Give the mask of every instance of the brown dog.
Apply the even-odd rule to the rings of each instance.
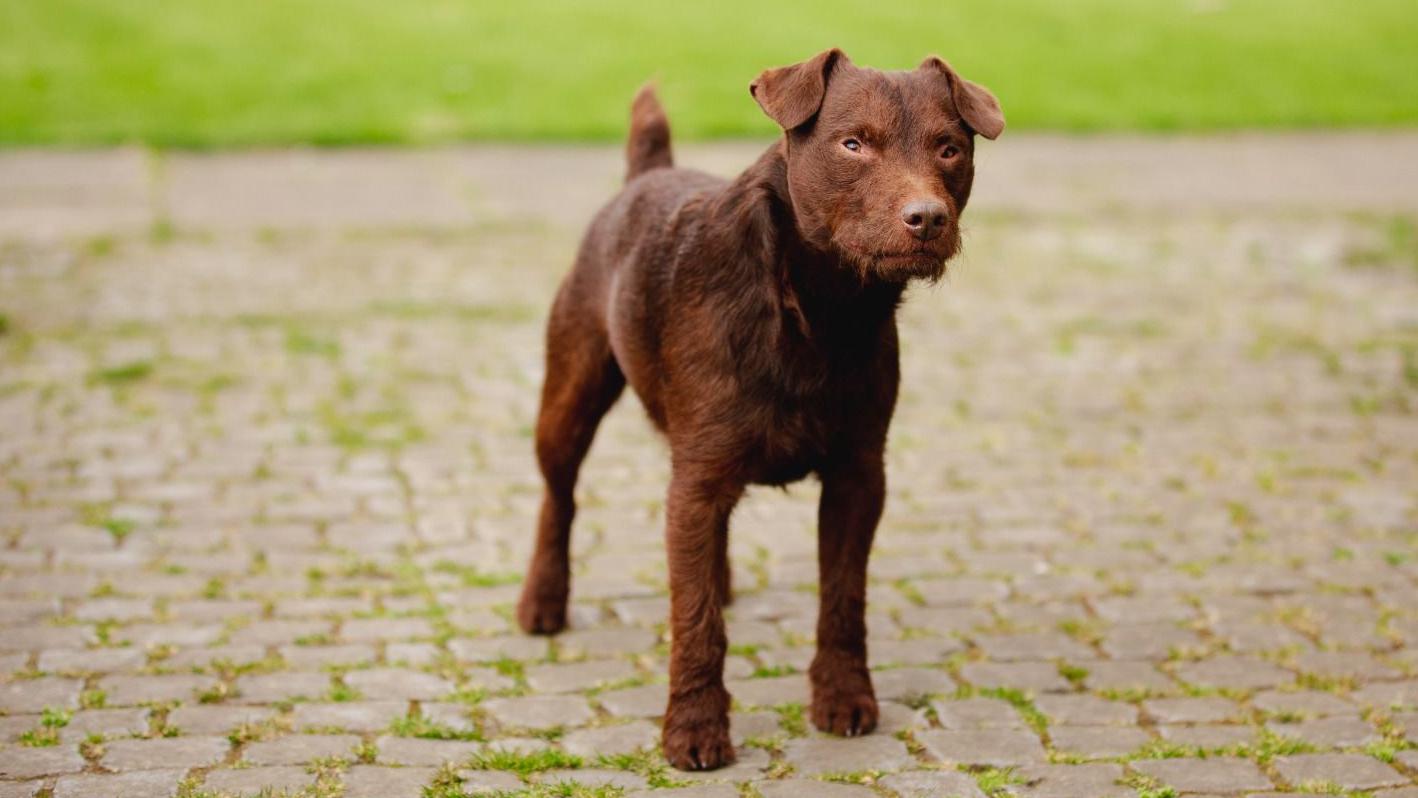
[[[895,312],[910,279],[936,280],[959,247],[959,220],[972,186],[974,134],[997,138],[1005,125],[998,103],[987,90],[961,78],[942,60],[930,57],[915,71],[888,73],[857,67],[835,48],[800,64],[766,71],[749,86],[754,99],[786,132],[759,160],[732,182],[672,166],[668,123],[651,90],[642,90],[633,105],[626,186],[594,219],[551,310],[536,449],[546,486],[535,546],[517,615],[526,632],[552,635],[565,627],[569,582],[569,538],[578,470],[600,421],[628,381],[671,446],[672,472],[666,511],[672,635],[669,702],[663,726],[663,751],[677,769],[713,769],[734,761],[722,669],[727,646],[722,607],[730,599],[727,536],[730,513],[748,484],[782,485],[815,473],[822,483],[819,516],[820,607],[815,658],[810,669],[813,723],[821,730],[850,736],[873,731],[879,714],[866,659],[864,612],[868,555],[885,496],[883,449],[900,379]]]

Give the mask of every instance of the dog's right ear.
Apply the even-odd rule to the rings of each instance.
[[[834,48],[823,52],[806,61],[789,66],[766,70],[750,84],[750,92],[768,117],[773,119],[785,130],[791,130],[809,121],[820,109],[830,75],[837,66],[849,64],[849,59],[840,49]]]

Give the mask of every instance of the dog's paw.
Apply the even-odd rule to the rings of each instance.
[[[679,770],[694,771],[712,770],[732,764],[736,758],[730,738],[729,720],[727,714],[727,693],[723,702],[714,701],[688,706],[671,706],[668,711],[662,736],[662,746],[666,757],[671,765]]]
[[[728,722],[726,718],[720,722],[704,723],[665,729],[662,739],[662,744],[666,758],[672,766],[680,770],[691,771],[714,770],[731,764],[737,759],[730,739]]]
[[[842,736],[853,737],[868,734],[876,728],[879,716],[879,707],[869,684],[852,688],[847,686],[815,688],[811,708],[811,715],[814,726],[821,731]]]
[[[565,599],[557,600],[524,593],[517,607],[517,620],[525,633],[539,635],[552,635],[564,630],[566,626],[567,610]]]

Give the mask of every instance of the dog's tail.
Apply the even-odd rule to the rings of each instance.
[[[647,84],[639,90],[632,103],[630,130],[626,147],[627,168],[626,177],[627,181],[647,171],[658,168],[670,168],[673,164],[668,119],[656,96],[653,84]]]

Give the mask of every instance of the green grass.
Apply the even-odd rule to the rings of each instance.
[[[927,53],[939,53],[1000,95],[1012,128],[1190,130],[1247,127],[1413,124],[1418,121],[1418,19],[1410,0],[1075,0],[976,0],[875,4],[836,0],[794,4],[723,0],[713,3],[437,0],[401,4],[378,0],[291,0],[275,3],[204,0],[15,0],[0,3],[0,144],[100,144],[142,142],[162,146],[242,146],[297,143],[433,142],[460,139],[618,139],[633,90],[649,77],[657,78],[680,136],[767,135],[774,130],[749,97],[746,85],[762,68],[800,60],[827,46],[840,45],[859,63],[888,68],[913,68]]]
[[[496,770],[513,772],[523,776],[548,770],[561,769],[577,769],[582,767],[584,762],[580,757],[552,749],[545,749],[534,751],[496,750],[489,749],[474,756],[467,764],[470,769],[479,770]]]

